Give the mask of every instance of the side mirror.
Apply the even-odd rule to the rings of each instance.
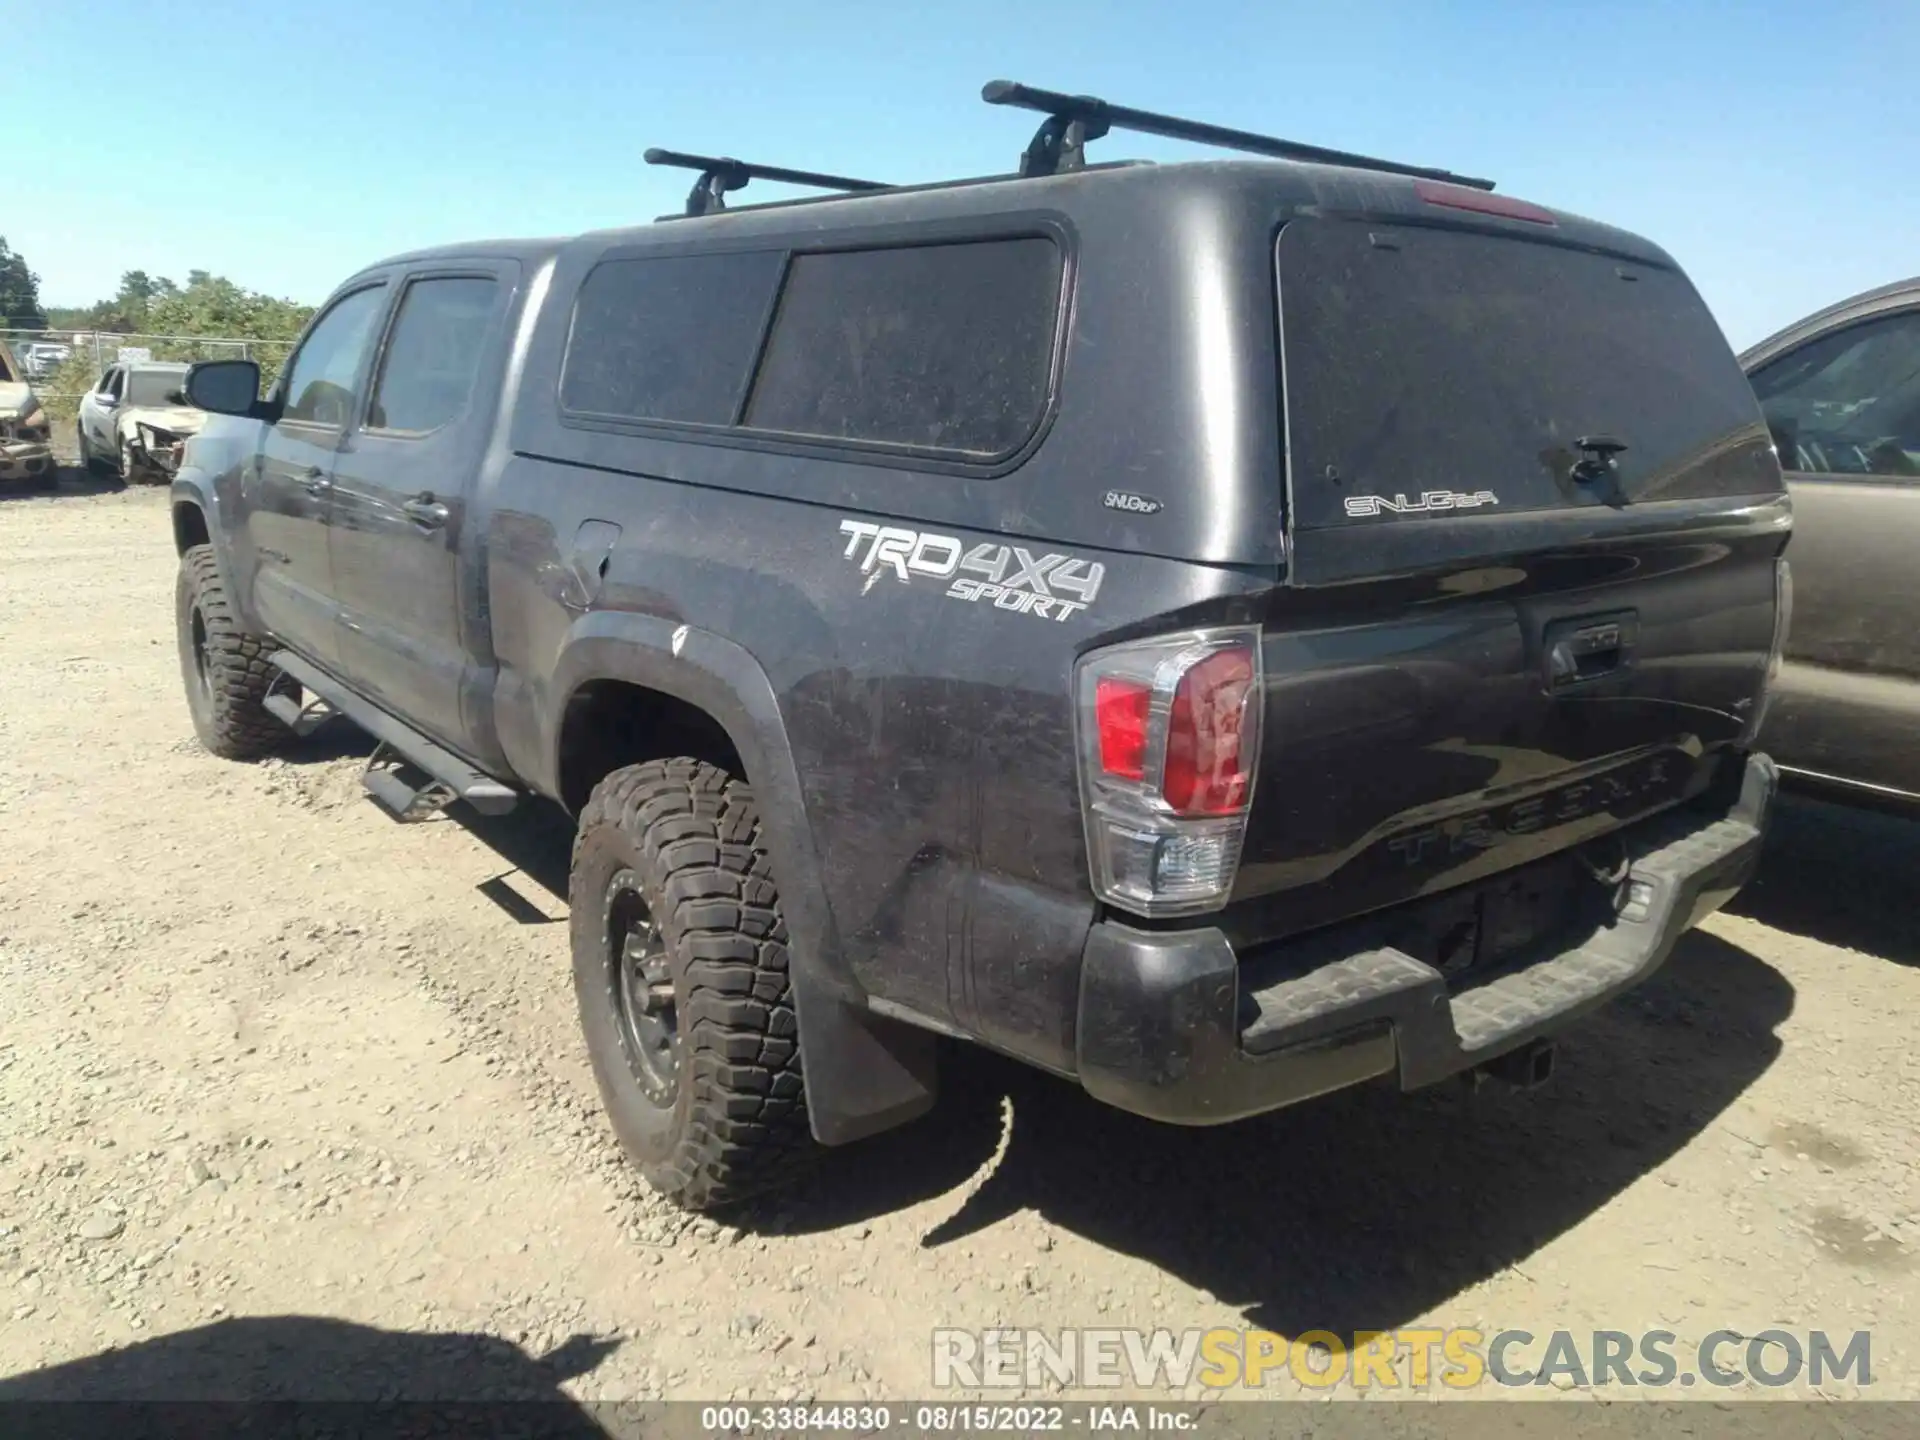
[[[255,415],[259,400],[260,367],[252,360],[220,360],[196,363],[189,370],[183,390],[188,403],[212,413],[249,417]]]

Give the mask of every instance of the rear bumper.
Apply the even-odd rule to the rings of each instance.
[[[1766,755],[1749,756],[1736,803],[1671,811],[1621,832],[1629,864],[1625,909],[1502,966],[1493,977],[1450,989],[1440,970],[1382,942],[1378,916],[1331,928],[1241,959],[1217,928],[1154,933],[1109,921],[1092,928],[1083,959],[1076,1042],[1078,1075],[1089,1094],[1124,1109],[1175,1124],[1216,1124],[1280,1107],[1376,1076],[1394,1075],[1406,1090],[1479,1066],[1552,1031],[1650,976],[1685,931],[1730,900],[1753,873],[1777,783],[1777,771]]]

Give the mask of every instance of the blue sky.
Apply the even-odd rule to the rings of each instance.
[[[648,219],[679,204],[687,177],[641,163],[651,144],[908,182],[1009,169],[1036,117],[981,105],[979,85],[996,76],[1496,178],[1502,191],[1620,224],[1662,243],[1688,269],[1737,347],[1852,291],[1920,272],[1920,113],[1912,61],[1920,49],[1920,5],[1908,0],[1605,3],[1222,0],[973,1],[962,7],[854,0],[690,6],[586,0],[542,6],[334,0],[324,5],[0,0],[10,36],[30,36],[36,64],[10,64],[3,123],[16,165],[0,211],[0,231],[40,274],[48,303],[84,303],[112,290],[126,268],[177,276],[202,267],[258,289],[315,301],[360,263],[427,243],[502,235],[557,234]],[[1197,152],[1144,137],[1114,137],[1095,154],[1171,160]]]

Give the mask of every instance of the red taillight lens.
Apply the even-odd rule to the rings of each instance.
[[[1252,778],[1246,761],[1250,753],[1244,729],[1248,696],[1254,680],[1252,655],[1249,649],[1233,648],[1216,652],[1191,667],[1180,680],[1171,709],[1162,786],[1162,797],[1177,814],[1191,816],[1236,814],[1245,804]]]
[[[1102,677],[1097,681],[1095,705],[1101,770],[1107,775],[1137,781],[1144,778],[1151,689],[1148,685],[1118,678]]]
[[[1428,204],[1552,226],[1557,223],[1551,211],[1530,203],[1468,187],[1417,178],[1413,185],[1419,198]]]
[[[1146,637],[1104,647],[1080,658],[1074,672],[1076,728],[1091,881],[1097,897],[1123,910],[1149,918],[1206,913],[1226,903],[1234,888],[1259,762],[1263,712],[1261,630],[1253,625],[1234,625]]]

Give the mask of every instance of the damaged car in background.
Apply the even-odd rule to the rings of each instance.
[[[185,362],[134,362],[111,366],[81,401],[76,425],[80,463],[97,474],[117,473],[129,483],[169,481],[178,470],[186,440],[203,428],[207,413],[187,403],[181,389],[189,367]]]
[[[56,469],[51,450],[50,423],[13,352],[0,341],[0,485],[51,483]]]

